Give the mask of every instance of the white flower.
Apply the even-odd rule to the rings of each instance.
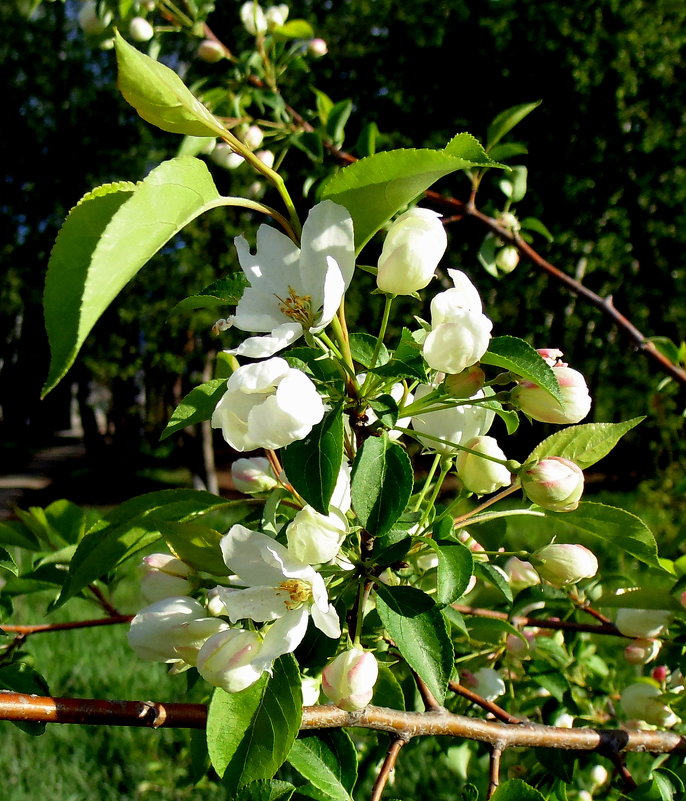
[[[240,17],[243,24],[248,33],[252,35],[267,32],[267,22],[264,11],[258,3],[253,0],[249,0],[243,4],[240,9]]]
[[[170,554],[152,554],[143,558],[141,566],[141,591],[146,601],[150,603],[170,597],[184,596],[191,591],[191,583],[187,580],[193,571],[188,564]]]
[[[317,704],[318,702],[321,690],[321,676],[301,676],[301,682],[303,706],[311,706]]]
[[[431,305],[431,330],[423,343],[423,355],[430,368],[450,374],[456,374],[479,361],[488,348],[492,323],[481,311],[481,302],[477,291],[463,272],[449,269],[449,273],[456,287],[438,294],[433,299]]]
[[[278,483],[274,476],[270,463],[265,457],[239,458],[231,464],[231,475],[234,488],[238,491],[247,494],[266,492],[276,487]]]
[[[571,511],[577,508],[584,489],[584,473],[572,460],[555,456],[551,456],[526,466],[521,475],[522,488],[531,501],[546,509],[560,512]]]
[[[330,507],[339,511],[344,514],[351,510],[351,468],[349,463],[344,460],[341,465],[335,486],[330,501]]]
[[[252,150],[255,150],[260,147],[264,139],[264,134],[258,125],[250,125],[245,132],[243,136],[243,140],[248,147]]]
[[[465,488],[478,494],[486,494],[491,493],[501,487],[509,486],[511,482],[510,470],[504,465],[479,456],[478,452],[505,461],[506,457],[494,438],[489,436],[478,436],[465,442],[463,446],[478,453],[472,453],[465,451],[459,451],[456,460],[456,468],[459,476]]]
[[[244,451],[260,448],[277,449],[304,438],[324,416],[324,404],[311,380],[302,372],[289,366],[282,358],[273,358],[263,362],[241,366],[228,379],[226,392],[220,400],[211,418],[212,427],[221,428],[224,438],[235,450]]]
[[[330,604],[323,579],[311,566],[294,557],[289,550],[268,536],[237,524],[221,539],[221,549],[225,563],[244,585],[245,589],[229,589],[219,588],[218,593],[224,603],[231,622],[248,619],[258,622],[272,622],[263,638],[261,656],[269,662],[283,654],[293,652],[304,637],[310,615],[315,626],[327,636],[337,639],[340,635],[340,623],[334,607]]]
[[[298,512],[286,529],[286,534],[289,551],[299,560],[308,564],[319,564],[330,561],[335,558],[347,533],[347,524],[344,516],[336,510],[332,510],[328,515],[323,515],[308,505]]]
[[[535,567],[541,577],[555,586],[559,587],[576,583],[585,578],[590,578],[596,575],[598,568],[598,561],[594,554],[586,547],[578,544],[552,543],[539,549],[533,554]]]
[[[502,695],[507,691],[503,680],[498,672],[491,668],[483,667],[475,672],[473,677],[476,682],[473,688],[476,693],[486,700],[492,701]]]
[[[329,700],[342,709],[352,711],[364,708],[372,699],[374,686],[378,677],[378,664],[373,653],[357,648],[352,648],[340,654],[331,661],[322,671],[322,689]]]
[[[288,18],[289,12],[289,7],[285,4],[280,4],[276,6],[267,7],[265,14],[266,21],[269,29],[283,26]]]
[[[485,435],[492,425],[495,415],[491,410],[479,405],[466,404],[422,413],[412,416],[412,427],[420,434],[419,439],[426,448],[441,453],[454,454],[458,449],[447,443],[464,444],[475,437]],[[415,392],[415,400],[420,400],[434,390],[429,385],[419,385]],[[484,392],[480,390],[472,396],[471,400],[485,398]],[[421,434],[428,434],[442,441],[421,437]]]
[[[239,301],[232,324],[241,331],[269,332],[268,336],[247,338],[238,348],[228,352],[253,358],[267,358],[295,341],[306,331],[317,333],[323,330],[333,319],[353,275],[355,257],[352,218],[344,207],[331,201],[323,201],[312,208],[303,228],[300,249],[286,236],[269,225],[261,225],[258,230],[256,255],[251,253],[246,240],[241,235],[235,239],[240,265],[250,284]]]
[[[377,285],[381,291],[397,295],[410,295],[427,286],[434,274],[437,266],[447,247],[447,237],[438,213],[424,208],[414,208],[399,216],[389,228],[378,263]]]
[[[112,15],[110,11],[105,11],[102,17],[98,15],[98,10],[94,0],[87,0],[82,6],[78,15],[78,21],[81,28],[86,34],[96,36],[104,32],[112,20]]]
[[[205,617],[205,610],[199,602],[189,597],[170,597],[156,602],[144,608],[133,618],[128,635],[129,644],[141,659],[148,661],[175,662],[181,659],[176,651],[174,638],[183,624]]]
[[[674,614],[667,610],[628,608],[618,608],[615,624],[619,631],[625,636],[643,638],[650,638],[659,637],[674,618]]]

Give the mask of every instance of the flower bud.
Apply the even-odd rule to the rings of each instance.
[[[598,562],[594,554],[587,548],[581,545],[573,544],[552,543],[536,551],[533,555],[536,569],[540,576],[551,584],[560,587],[576,583],[585,578],[590,578],[596,575],[598,568]]]
[[[642,638],[652,638],[659,637],[672,620],[674,616],[672,612],[665,610],[622,608],[618,608],[615,624],[619,631],[626,636]]]
[[[187,580],[192,572],[190,566],[181,560],[169,554],[153,554],[143,558],[141,566],[141,591],[146,601],[150,603],[171,597],[188,595],[192,588],[191,583]]]
[[[595,765],[590,772],[590,776],[591,780],[595,786],[599,786],[607,782],[609,778],[609,774],[607,770],[604,766],[600,765]]]
[[[382,292],[398,295],[409,295],[428,285],[447,247],[447,237],[438,213],[424,208],[415,208],[406,212],[396,219],[388,231],[378,263],[377,285]]]
[[[511,482],[510,471],[504,465],[465,451],[459,451],[456,460],[456,466],[457,472],[465,488],[478,494],[489,494],[502,487],[509,486]],[[464,443],[465,448],[505,461],[506,457],[494,438],[489,436],[478,436]]]
[[[341,708],[347,711],[352,711],[363,708],[368,705],[372,698],[374,686],[378,676],[378,667],[376,659],[373,653],[357,648],[352,648],[338,655],[322,670],[322,688],[328,699]]]
[[[250,125],[243,136],[243,140],[248,147],[252,150],[254,150],[261,146],[264,139],[264,135],[261,129],[256,125]]]
[[[217,41],[209,39],[204,39],[199,45],[197,49],[197,55],[199,59],[208,63],[215,63],[225,58],[226,54],[225,48]]]
[[[498,251],[495,261],[496,267],[503,273],[508,274],[512,272],[518,265],[520,258],[519,251],[514,246],[505,246]]]
[[[545,349],[537,349],[537,353],[545,360],[548,365],[552,367],[559,366],[567,366],[567,364],[561,362],[561,358],[564,354],[560,349],[547,348]]]
[[[110,11],[106,11],[102,16],[99,16],[96,4],[93,0],[88,0],[82,6],[78,15],[78,21],[80,26],[84,32],[89,35],[96,36],[102,33],[106,30],[112,19],[112,15]]]
[[[210,637],[229,629],[229,624],[216,617],[206,617],[182,623],[174,630],[173,639],[175,652],[188,664],[195,667],[200,649]]]
[[[669,674],[669,671],[666,665],[661,665],[656,667],[651,671],[651,675],[654,680],[660,683],[665,682]]]
[[[546,509],[559,512],[571,511],[577,508],[584,489],[584,477],[583,472],[573,461],[560,457],[552,456],[526,466],[520,475],[523,490],[532,502]]]
[[[541,422],[560,424],[571,424],[580,422],[589,412],[591,405],[591,400],[585,380],[582,374],[577,371],[565,366],[557,366],[552,368],[560,386],[561,394],[564,406],[539,386],[534,383],[526,381],[521,382],[512,391],[510,395],[511,402],[520,408],[527,415]]]
[[[268,667],[269,661],[265,662],[259,658],[263,643],[257,632],[233,628],[215,634],[204,643],[197,656],[197,669],[201,676],[211,684],[231,693],[239,692],[255,683]]]
[[[529,657],[536,647],[536,639],[534,633],[524,631],[522,635],[524,639],[514,634],[509,634],[506,639],[506,648],[509,654],[516,658],[521,659]]]
[[[501,696],[507,691],[503,680],[498,672],[492,668],[484,667],[471,674],[466,672],[462,674],[463,682],[478,695],[488,701],[492,701]]]
[[[240,7],[240,18],[247,32],[252,35],[261,34],[267,32],[267,20],[264,12],[260,5],[254,0],[249,0]]]
[[[154,32],[153,26],[143,17],[134,17],[131,21],[129,27],[129,34],[132,40],[139,42],[146,42],[153,38]]]
[[[471,398],[485,385],[485,372],[479,367],[474,365],[467,368],[460,373],[447,375],[444,381],[444,388],[452,397],[459,398]]]
[[[629,664],[636,665],[641,665],[646,664],[654,660],[660,652],[661,647],[661,643],[658,639],[642,638],[636,638],[624,649],[624,658]]]
[[[505,571],[508,577],[509,582],[514,589],[519,590],[540,584],[541,579],[538,573],[530,562],[524,561],[516,557],[511,557],[505,564]]]
[[[259,158],[261,162],[271,169],[274,165],[275,157],[273,152],[269,150],[261,150],[257,151],[255,155]]]
[[[265,17],[268,29],[271,30],[284,25],[289,15],[289,7],[285,4],[280,4],[280,5],[268,7],[265,13]]]
[[[327,44],[325,40],[321,38],[315,38],[310,41],[308,47],[308,52],[313,56],[318,58],[323,56],[327,54],[328,50]]]
[[[156,602],[144,608],[133,618],[128,635],[129,644],[140,658],[147,661],[171,662],[178,661],[179,656],[175,649],[174,636],[180,626],[205,616],[205,610],[199,602],[189,597],[171,597]]]
[[[336,556],[347,533],[347,525],[343,516],[335,511],[326,516],[318,512],[310,506],[306,506],[297,513],[286,530],[289,551],[298,559],[307,564],[318,564],[331,561]]]
[[[269,460],[263,457],[253,457],[251,458],[241,458],[232,463],[231,468],[232,481],[235,489],[241,493],[250,494],[268,492],[279,484],[275,478]]]
[[[626,687],[621,693],[620,704],[623,712],[629,718],[642,720],[649,724],[664,727],[671,727],[680,720],[673,712],[661,699],[661,690],[651,682],[636,682]]]
[[[227,144],[223,142],[218,142],[210,154],[211,160],[219,166],[228,169],[234,169],[242,165],[245,162],[243,156],[237,153]]]
[[[521,224],[515,215],[510,212],[505,212],[498,215],[498,221],[513,234],[518,233],[521,229]]]

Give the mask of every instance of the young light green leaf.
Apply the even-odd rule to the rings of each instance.
[[[145,121],[163,130],[174,133],[200,137],[223,136],[227,128],[194,96],[175,72],[159,62],[142,53],[124,39],[115,30],[115,47],[118,69],[117,85],[123,97]]]
[[[499,785],[499,786],[491,797],[491,801],[545,801],[545,797],[537,790],[519,779],[511,779]]]
[[[315,34],[313,28],[306,20],[300,19],[294,19],[287,22],[283,25],[276,28],[272,31],[273,35],[291,39],[297,39],[308,40],[313,38]]]
[[[537,384],[562,404],[559,384],[552,369],[545,361],[536,350],[523,340],[512,336],[501,336],[493,338],[490,342],[488,350],[481,359],[481,363],[504,368],[527,380]]]
[[[621,423],[602,423],[584,424],[567,427],[556,432],[537,445],[525,462],[529,462],[542,459],[549,456],[556,456],[568,459],[574,462],[583,469],[595,464],[612,450],[621,437],[645,419],[645,417],[637,417]]]
[[[487,143],[486,148],[489,152],[500,140],[504,136],[530,113],[540,105],[541,101],[537,101],[532,103],[516,105],[505,110],[496,116],[489,126],[487,132]]]
[[[351,487],[352,505],[362,525],[374,536],[382,536],[388,532],[404,511],[413,489],[413,472],[409,458],[401,446],[390,440],[387,433],[383,432],[381,436],[368,438],[358,452],[353,466]]]
[[[368,368],[377,344],[377,337],[363,332],[355,332],[350,334],[349,338],[351,353],[353,360],[365,368]],[[377,364],[382,365],[387,363],[389,359],[388,349],[382,344],[378,357]]]
[[[338,754],[323,737],[311,735],[296,740],[288,756],[288,761],[295,769],[327,798],[337,801],[351,801],[351,796],[348,788],[343,783],[343,773]]]
[[[350,99],[337,102],[330,110],[327,121],[326,128],[328,136],[336,147],[341,147],[345,138],[345,127],[351,114],[353,109],[353,104]]]
[[[425,149],[384,151],[365,158],[346,167],[330,178],[323,187],[322,198],[332,200],[346,207],[353,217],[356,247],[358,252],[377,230],[397,212],[442,177],[458,170],[476,165],[470,160],[454,156],[444,151]]]
[[[274,779],[266,779],[253,781],[239,789],[235,797],[235,801],[289,801],[295,790],[295,786],[287,782]]]
[[[199,159],[181,157],[163,163],[149,174],[135,189],[111,190],[104,194],[91,193],[73,209],[59,234],[50,258],[44,293],[45,319],[51,351],[50,371],[43,392],[44,396],[58,383],[70,367],[86,337],[104,311],[125,285],[154,254],[189,222],[212,206],[220,198],[207,168]]]
[[[513,203],[519,203],[524,197],[527,190],[527,168],[521,165],[511,167],[511,172],[499,181],[499,187],[505,196]]]
[[[445,147],[444,152],[451,156],[467,160],[474,166],[493,166],[502,167],[503,165],[495,164],[492,159],[486,152],[480,142],[473,136],[466,132],[462,132],[455,135]]]
[[[289,654],[281,657],[274,663],[272,675],[265,673],[255,684],[238,693],[229,694],[220,689],[215,690],[209,707],[206,731],[209,755],[212,765],[232,794],[236,792],[237,788],[259,779],[270,779],[287,758],[298,732],[302,715],[302,697],[299,669],[293,656]]]
[[[337,481],[343,457],[343,419],[342,404],[338,404],[321,422],[313,427],[310,433],[305,439],[294,442],[281,451],[283,466],[289,481],[299,494],[317,511],[326,516],[329,512],[329,503]]]
[[[545,516],[555,519],[556,523],[571,527],[603,542],[615,552],[623,552],[656,569],[664,571],[658,558],[656,542],[650,530],[640,518],[622,509],[593,502],[582,502],[576,510],[562,513],[545,510]]]
[[[526,217],[520,221],[522,229],[532,231],[541,235],[549,242],[553,242],[554,238],[552,234],[542,221],[533,217]]]
[[[195,423],[210,419],[217,404],[225,392],[226,388],[226,379],[219,378],[209,381],[195,388],[187,395],[183,399],[174,411],[165,429],[159,439],[163,440],[180,430]]]
[[[389,587],[379,583],[377,587],[377,610],[384,626],[407,663],[424,681],[440,704],[444,701],[453,665],[454,651],[445,620],[428,596],[420,590],[407,586]]]
[[[619,594],[613,593],[605,594],[593,604],[600,607],[611,608],[626,608],[668,610],[676,612],[683,612],[683,605],[666,590],[654,588],[641,588]]]

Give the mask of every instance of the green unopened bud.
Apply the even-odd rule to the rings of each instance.
[[[129,34],[132,40],[139,42],[145,42],[150,40],[154,34],[153,26],[143,17],[134,17],[131,21],[129,27]]]
[[[520,258],[518,250],[513,246],[505,246],[498,251],[495,261],[496,267],[503,273],[508,274],[512,272],[518,265]]]

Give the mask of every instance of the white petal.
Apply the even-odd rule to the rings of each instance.
[[[243,393],[271,393],[279,383],[292,369],[284,359],[275,357],[264,362],[246,365],[238,368],[229,378],[227,384],[227,390],[237,390]]]
[[[280,302],[275,294],[263,291],[265,287],[258,285],[245,288],[232,319],[233,326],[239,330],[255,332],[268,332],[284,321],[284,316],[280,308]]]
[[[284,297],[284,291],[288,294],[288,285],[297,282],[298,271],[299,251],[296,245],[286,236],[271,226],[261,225],[258,229],[257,236],[256,255],[252,254],[244,237],[240,236],[234,240],[242,270],[252,287],[262,290],[263,294],[270,296],[277,295]]]
[[[301,578],[310,582],[313,575],[317,575],[313,569],[293,558],[285,547],[266,535],[235,524],[221,540],[220,545],[225,563],[249,586],[267,586],[276,587],[286,578]]]
[[[271,662],[278,657],[284,654],[293,652],[304,638],[307,628],[309,615],[305,606],[289,612],[271,625],[265,635],[260,657]]]
[[[317,305],[322,305],[326,273],[328,268],[328,257],[334,260],[343,278],[345,288],[349,285],[353,274],[355,261],[353,227],[352,218],[345,207],[328,200],[320,203],[313,207],[303,227],[300,263],[300,273],[302,284],[312,296]]]
[[[266,358],[283,349],[302,336],[303,330],[300,323],[284,323],[274,328],[269,336],[251,337],[243,341],[237,348],[226,351],[232,354],[245,356],[249,358]],[[250,330],[259,330],[252,327]]]
[[[279,590],[272,586],[255,586],[241,590],[225,592],[220,588],[218,592],[219,596],[223,602],[232,623],[242,619],[250,619],[257,622],[275,620],[283,616],[289,610],[285,603],[291,600],[289,593],[283,590]]]
[[[327,610],[323,612],[315,603],[310,607],[310,611],[314,625],[323,633],[327,636],[335,639],[341,636],[341,632],[340,623],[338,615],[334,607],[330,604]]]
[[[311,380],[301,371],[293,369],[280,383],[277,389],[275,397],[278,402],[279,409],[304,425],[312,426],[321,421],[325,410],[323,402]]]
[[[323,301],[316,325],[309,330],[313,333],[319,333],[331,322],[339,307],[345,291],[346,287],[344,280],[338,265],[332,257],[327,256],[327,268],[324,281],[323,294]]]

